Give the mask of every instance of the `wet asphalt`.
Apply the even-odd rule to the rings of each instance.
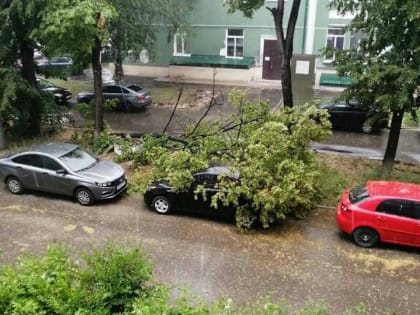
[[[166,216],[156,214],[145,207],[141,196],[126,196],[111,202],[101,203],[91,207],[82,207],[71,200],[45,194],[27,193],[18,197],[7,192],[5,187],[0,188],[0,264],[13,263],[22,252],[43,253],[50,242],[57,242],[67,245],[75,253],[97,246],[102,246],[108,241],[142,248],[154,263],[154,274],[158,280],[170,286],[175,297],[185,289],[209,303],[223,296],[231,298],[236,305],[250,304],[270,294],[275,300],[286,299],[293,308],[303,307],[309,300],[322,301],[328,304],[335,315],[361,304],[365,304],[369,314],[384,314],[390,310],[398,314],[420,314],[420,250],[408,247],[385,245],[372,249],[359,248],[337,230],[333,209],[316,209],[309,218],[302,220],[290,220],[272,229],[241,234],[231,223],[198,217],[191,217],[175,214]]]

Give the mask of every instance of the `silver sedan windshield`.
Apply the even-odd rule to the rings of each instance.
[[[97,158],[85,151],[80,148],[78,148],[64,155],[59,158],[66,166],[72,170],[72,171],[77,172],[90,167],[94,165],[97,161]]]

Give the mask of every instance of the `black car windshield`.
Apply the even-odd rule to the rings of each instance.
[[[144,89],[139,86],[135,85],[130,85],[128,86],[127,87],[127,88],[132,90],[136,92],[139,92],[143,90]]]
[[[72,151],[71,151],[64,155],[59,158],[68,168],[75,172],[77,172],[90,167],[94,165],[97,161],[98,160],[96,157],[85,151],[80,148],[78,148]]]
[[[41,89],[52,87],[54,86],[49,82],[45,80],[41,79],[39,79],[38,84]]]
[[[349,199],[352,204],[357,203],[369,197],[369,195],[365,186],[358,186],[351,189],[351,190],[349,194]]]

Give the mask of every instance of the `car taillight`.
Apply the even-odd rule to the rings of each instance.
[[[144,95],[137,95],[137,99],[140,101],[144,100]]]
[[[343,202],[341,205],[341,209],[343,212],[350,211],[351,211]]]

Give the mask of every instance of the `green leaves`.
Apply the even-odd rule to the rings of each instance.
[[[240,229],[244,224],[248,226],[257,219],[266,227],[289,216],[300,217],[306,215],[320,197],[319,190],[319,175],[313,153],[309,142],[324,139],[330,135],[327,113],[309,105],[299,109],[284,108],[277,114],[270,114],[266,103],[253,104],[248,101],[245,95],[235,91],[229,98],[239,112],[216,124],[200,124],[191,135],[192,127],[188,128],[186,137],[179,142],[168,139],[165,143],[158,144],[146,150],[148,158],[152,165],[152,181],[166,179],[175,190],[183,191],[189,188],[193,179],[192,174],[213,165],[225,165],[230,167],[232,174],[220,177],[217,186],[220,190],[210,202],[215,207],[221,203],[225,205],[231,204],[239,208],[237,222]],[[240,174],[240,180],[232,180],[233,171]],[[203,187],[199,186],[194,193],[199,194],[203,192]]]

